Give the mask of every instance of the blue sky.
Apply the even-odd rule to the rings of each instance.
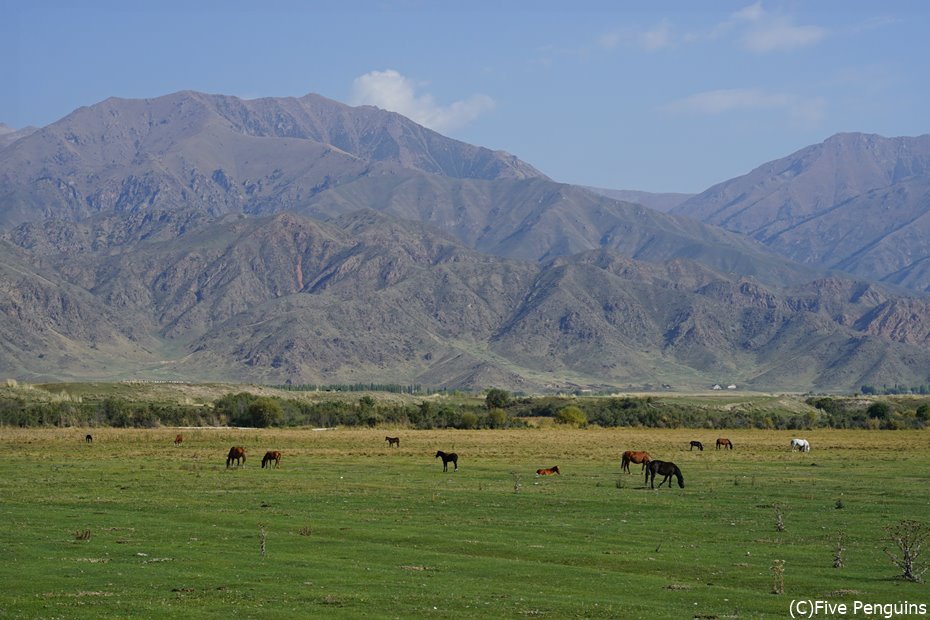
[[[78,107],[111,97],[153,97],[185,89],[245,97],[299,96],[312,92],[353,105],[367,103],[397,111],[454,138],[515,154],[558,181],[620,189],[696,192],[845,130],[894,136],[930,133],[930,2],[681,1],[469,2],[372,1],[368,2],[173,2],[57,2],[0,0],[0,121],[15,127],[50,124]]]

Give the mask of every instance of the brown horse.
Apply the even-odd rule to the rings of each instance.
[[[228,468],[230,467],[232,462],[235,461],[238,467],[246,461],[246,453],[244,447],[232,447],[229,451],[227,459],[226,466]]]
[[[91,443],[93,442],[93,438],[91,434],[87,434],[85,437],[85,443]]]
[[[274,462],[273,468],[277,468],[280,462],[281,458],[281,451],[267,451],[262,460],[262,468],[265,468],[266,464],[271,468],[272,467],[271,462]]]
[[[181,434],[177,434],[174,440],[174,444],[175,446],[179,446],[183,443],[183,438]]]
[[[676,477],[680,488],[684,488],[684,483],[683,476],[679,468],[674,463],[654,460],[649,463],[646,467],[646,481],[650,481],[650,487],[654,489],[654,479],[657,473],[664,476],[663,480],[660,483],[659,488],[668,481],[668,487],[671,488],[671,475]]]
[[[720,449],[722,447],[725,449],[729,448],[731,450],[733,449],[733,445],[731,441],[727,438],[718,438],[716,441],[716,449]]]
[[[385,437],[385,441],[387,442],[389,447],[395,446],[399,448],[400,441],[400,437]]]
[[[454,471],[457,471],[457,463],[458,457],[456,453],[446,453],[442,451],[437,451],[435,458],[442,458],[443,464],[443,471],[446,472],[448,464],[451,460],[454,466]]]
[[[629,466],[631,462],[637,464],[642,464],[643,466],[641,471],[645,469],[647,463],[649,463],[652,459],[648,452],[640,451],[625,451],[622,456],[621,470],[631,474]]]
[[[556,474],[560,476],[560,471],[558,466],[552,466],[554,467],[543,469],[539,469],[536,471],[536,475],[541,476],[548,476]]]

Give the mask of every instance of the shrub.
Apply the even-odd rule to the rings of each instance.
[[[476,413],[470,412],[466,412],[461,414],[459,428],[468,429],[475,429],[478,425],[479,419]]]
[[[508,425],[508,415],[503,409],[495,408],[490,411],[488,415],[488,423],[491,428],[506,428]]]
[[[487,409],[504,408],[509,404],[510,398],[510,394],[504,390],[496,388],[488,390],[485,401]]]
[[[584,427],[587,423],[587,417],[581,409],[574,405],[570,405],[560,410],[557,415],[556,418],[559,423],[569,425],[576,427]]]
[[[259,397],[248,407],[248,415],[252,425],[258,427],[266,427],[278,425],[283,421],[283,413],[280,405],[277,400],[269,397]]]

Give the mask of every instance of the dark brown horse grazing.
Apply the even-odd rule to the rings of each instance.
[[[93,442],[93,438],[91,434],[87,434],[85,437],[85,442],[87,443],[91,443]]]
[[[442,451],[437,451],[435,458],[442,458],[443,464],[443,471],[446,472],[448,464],[451,460],[454,466],[454,471],[457,471],[457,463],[458,457],[456,453],[446,453]]]
[[[716,449],[720,449],[722,447],[725,449],[729,448],[731,451],[733,448],[733,444],[729,439],[725,438],[718,438],[716,441]]]
[[[641,471],[645,469],[646,464],[652,460],[652,459],[648,452],[640,451],[625,451],[622,456],[621,470],[631,474],[629,466],[630,462],[643,465]]]
[[[227,459],[226,466],[228,468],[230,467],[232,462],[235,461],[237,466],[244,464],[246,457],[245,449],[242,447],[232,447],[229,451]]]
[[[398,437],[385,437],[385,441],[388,443],[389,447],[395,446],[399,448],[400,438]]]
[[[703,444],[699,441],[691,441],[690,444],[689,451],[693,450],[695,447],[702,451],[704,450]]]
[[[177,434],[174,440],[174,444],[175,446],[179,446],[183,443],[183,438],[181,434]]]
[[[271,468],[271,462],[274,462],[273,468],[277,468],[280,462],[281,458],[281,451],[267,451],[264,456],[262,460],[262,468],[265,468],[266,464]]]
[[[664,476],[659,488],[666,482],[668,482],[668,487],[671,488],[671,476],[676,476],[680,488],[684,488],[684,483],[683,476],[679,468],[674,463],[654,460],[647,464],[645,473],[646,481],[650,481],[650,487],[654,489],[654,479],[657,473]]]
[[[543,476],[547,476],[556,474],[560,476],[560,471],[558,466],[552,466],[554,467],[543,469],[539,469],[536,471],[536,475]]]

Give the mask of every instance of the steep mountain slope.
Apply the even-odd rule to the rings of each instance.
[[[930,207],[930,135],[913,138],[891,138],[862,134],[839,134],[818,145],[805,148],[785,158],[765,164],[746,175],[717,185],[677,206],[672,212],[750,235],[780,254],[793,260],[821,267],[844,270],[862,277],[883,280],[921,290],[930,289],[930,279],[925,266],[930,253],[930,245],[926,242]]]
[[[524,390],[670,383],[678,387],[700,387],[722,380],[768,389],[854,389],[863,383],[924,383],[930,322],[913,318],[930,316],[930,301],[897,297],[870,285],[833,278],[782,291],[739,276],[727,276],[685,260],[646,264],[605,249],[557,259],[547,264],[498,258],[476,252],[425,227],[368,210],[321,222],[291,213],[260,217],[228,215],[204,230],[172,239],[136,242],[131,252],[66,252],[30,258],[55,275],[54,290],[73,291],[69,307],[89,308],[68,316],[78,330],[91,323],[100,335],[70,334],[70,338],[92,350],[106,340],[108,365],[75,366],[66,359],[46,360],[29,355],[29,346],[18,346],[5,354],[0,370],[26,376],[51,375],[63,363],[71,376],[109,372],[115,378],[146,376],[284,382],[397,381],[475,388],[493,384]],[[6,333],[38,333],[40,325],[58,325],[56,304],[32,303],[26,311],[8,311],[3,322]],[[6,246],[12,267],[36,278],[23,250]],[[22,282],[11,282],[7,291],[29,290]],[[54,343],[36,341],[31,347],[55,347]]]
[[[501,256],[538,260],[609,246],[633,257],[657,261],[686,256],[723,271],[748,273],[775,283],[800,282],[811,274],[778,259],[760,245],[714,228],[596,195],[574,186],[555,183],[515,157],[447,139],[398,115],[367,107],[353,108],[313,95],[297,99],[246,100],[184,91],[152,100],[110,100],[79,110],[0,151],[0,229],[22,228],[6,235],[17,243],[28,243],[31,228],[51,226],[65,231],[72,222],[84,229],[80,237],[98,249],[128,244],[151,237],[170,238],[231,212],[255,215],[292,211],[319,217],[334,217],[367,207],[429,224],[474,248]]]
[[[24,379],[45,379],[110,377],[127,365],[135,365],[142,361],[153,363],[158,359],[153,352],[159,343],[147,333],[145,322],[139,322],[111,307],[91,293],[62,279],[55,271],[33,266],[29,257],[21,250],[0,241],[0,361],[0,371]]]
[[[15,129],[3,123],[0,123],[0,149],[34,132],[37,128],[30,126],[19,129]]]
[[[74,220],[105,211],[127,212],[154,207],[172,209],[194,205],[209,213],[281,211],[301,204],[314,193],[345,178],[357,178],[381,164],[457,178],[524,178],[542,175],[510,155],[450,140],[400,116],[372,108],[353,108],[313,95],[300,98],[247,100],[184,91],[149,100],[111,99],[79,110],[0,151],[0,224],[9,225],[51,216]]]

